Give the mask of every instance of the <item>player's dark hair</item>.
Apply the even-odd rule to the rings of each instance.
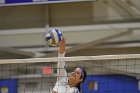
[[[77,86],[77,87],[80,93],[81,90],[81,87],[79,83]]]
[[[86,80],[87,74],[86,70],[84,68],[80,67],[77,67],[81,69],[81,77],[80,77],[82,80],[83,81],[79,83],[78,82],[77,87],[80,93],[81,89],[80,84],[84,82]]]

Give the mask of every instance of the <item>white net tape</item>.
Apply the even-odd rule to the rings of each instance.
[[[115,59],[113,60],[118,59],[131,59],[140,58],[140,54],[127,54],[123,55],[108,55],[94,56],[83,56],[69,57],[59,57],[45,58],[37,58],[23,59],[12,59],[4,60],[0,60],[0,64],[8,64],[11,63],[9,64],[16,63],[34,63],[47,62],[51,62],[66,61],[76,61],[91,60],[108,60]]]

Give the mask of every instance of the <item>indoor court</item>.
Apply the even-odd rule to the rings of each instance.
[[[75,68],[80,67],[84,68],[86,70],[87,74],[86,80],[80,85],[81,89],[80,93],[140,93],[140,0],[0,0],[0,93],[52,93],[51,91],[53,90],[58,78],[66,78],[71,75],[71,74]],[[59,46],[61,41],[62,36],[65,37],[65,56],[58,57]],[[46,39],[47,35],[46,34],[52,29],[56,29],[61,31],[58,33],[52,33],[48,35],[48,37],[54,34],[58,34],[57,35],[49,38],[52,40],[51,45]],[[62,70],[60,69],[64,69],[67,71],[67,75],[65,76],[58,75],[58,70]],[[51,46],[52,43],[56,42],[55,39],[60,39],[57,46]],[[59,67],[59,63],[63,63],[61,62],[65,62],[64,68]],[[71,92],[67,91],[62,93],[78,93],[76,92]],[[81,69],[81,78],[83,74]],[[62,31],[61,37],[59,36]]]

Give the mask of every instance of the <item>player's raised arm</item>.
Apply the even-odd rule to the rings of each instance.
[[[58,66],[57,72],[58,80],[62,78],[62,77],[66,77],[67,75],[67,73],[64,67],[65,67],[65,62],[63,61],[58,61],[58,64],[57,68]],[[60,43],[58,53],[58,57],[65,57],[65,38],[63,37]]]
[[[58,53],[61,54],[65,54],[65,38],[63,36],[59,46],[59,50]]]

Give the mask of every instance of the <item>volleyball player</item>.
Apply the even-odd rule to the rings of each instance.
[[[64,67],[65,66],[65,62],[63,60],[62,62],[58,62],[57,77],[57,81],[52,91],[50,92],[53,93],[80,93],[80,84],[85,81],[87,75],[85,69],[81,67],[77,67],[68,77],[68,75]],[[59,46],[58,55],[58,57],[64,57],[65,55],[65,39],[64,36]]]

